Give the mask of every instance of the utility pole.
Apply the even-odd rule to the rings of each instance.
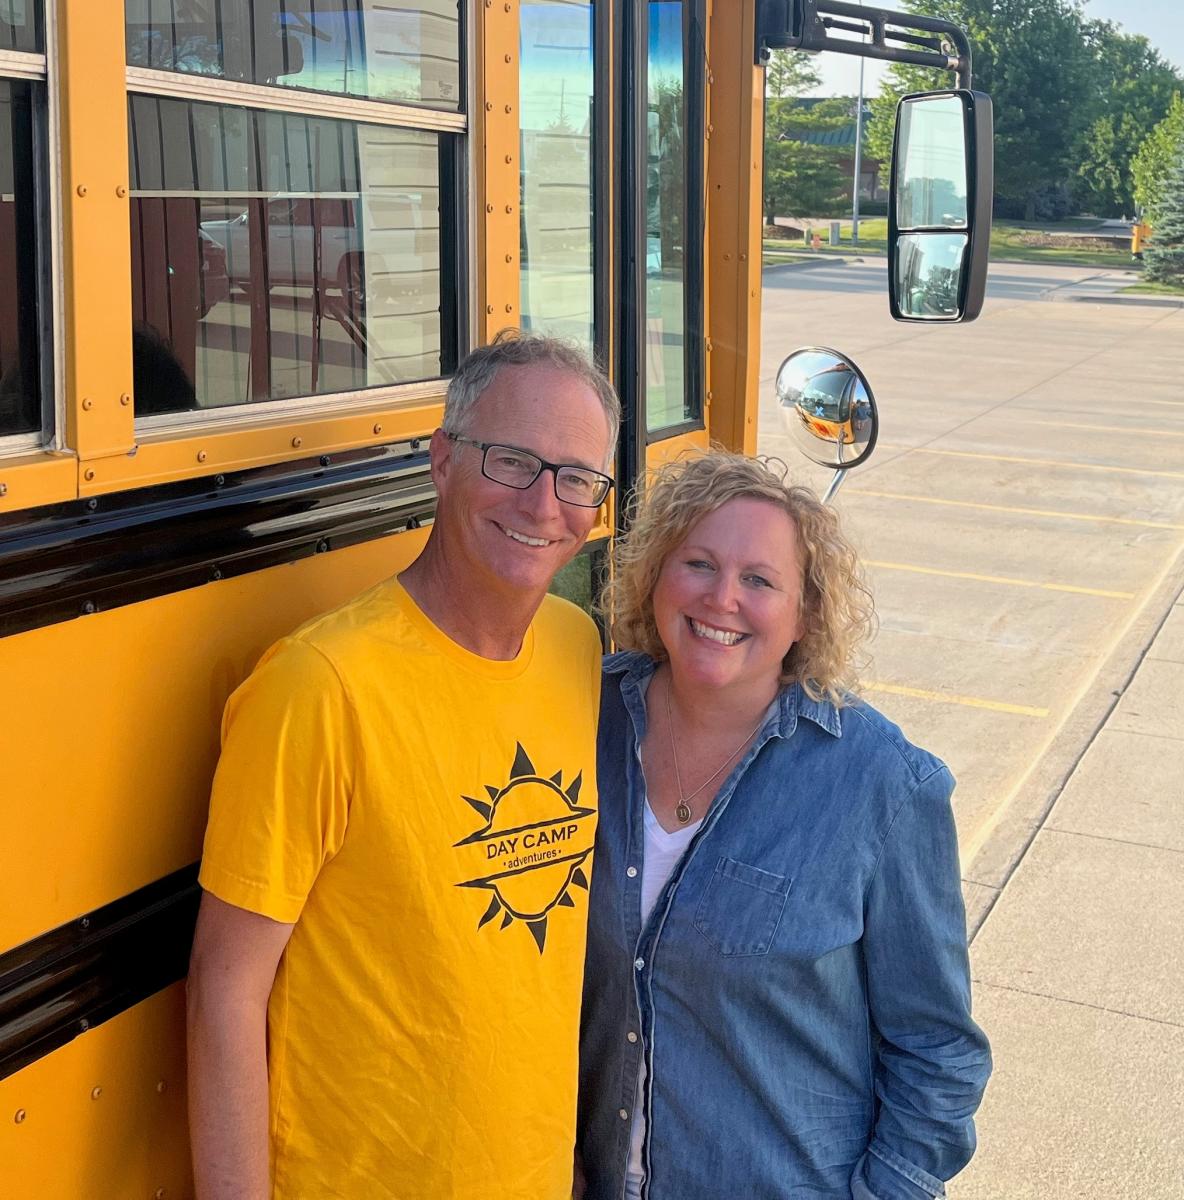
[[[861,170],[861,154],[863,123],[864,91],[864,59],[860,56],[859,65],[859,91],[857,103],[852,212],[852,243],[858,246],[859,236],[860,192]]]

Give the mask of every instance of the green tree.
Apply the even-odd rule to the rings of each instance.
[[[796,51],[773,51],[766,69],[765,88],[767,97],[778,98],[800,96],[821,86],[821,75],[810,56]]]
[[[1163,183],[1157,215],[1157,223],[1153,228],[1152,239],[1145,253],[1145,275],[1147,279],[1165,283],[1184,284],[1184,136],[1178,140],[1174,159]]]
[[[766,101],[766,114],[764,207],[768,224],[777,215],[793,214],[823,216],[837,211],[849,194],[849,180],[843,166],[844,150],[841,146],[818,142],[819,135],[835,132],[854,123],[853,101],[843,98],[812,100],[787,98]]]
[[[1142,36],[1128,35],[1108,21],[1093,21],[1085,24],[1086,41],[1093,57],[1092,118],[1082,135],[1077,148],[1074,194],[1079,207],[1105,216],[1132,213],[1135,207],[1135,189],[1131,162],[1148,133],[1168,112],[1174,93],[1184,87],[1184,79]]]
[[[792,51],[775,51],[766,70],[764,211],[770,225],[776,215],[795,213],[806,215],[826,215],[842,203],[846,182],[841,163],[843,152],[839,146],[819,144],[816,136],[837,130],[853,121],[851,102],[840,99],[803,99],[803,93],[818,88],[822,78],[811,57]]]
[[[1033,221],[1042,198],[1072,180],[1081,139],[1091,119],[1094,55],[1088,42],[1078,0],[911,0],[907,7],[913,12],[948,19],[967,31],[973,47],[974,87],[991,95],[995,109],[995,196]],[[880,96],[872,101],[873,117],[868,133],[868,152],[882,161],[889,161],[896,102],[906,92],[950,86],[948,73],[895,63],[890,69]]]
[[[1184,137],[1184,95],[1178,92],[1173,97],[1168,113],[1143,140],[1132,162],[1132,171],[1135,200],[1145,219],[1155,229],[1163,202],[1164,189],[1171,167],[1174,152]]]

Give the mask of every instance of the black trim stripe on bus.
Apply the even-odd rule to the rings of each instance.
[[[196,863],[0,955],[0,1079],[6,1078],[109,1019],[185,977],[200,894]]]
[[[229,578],[430,523],[436,509],[425,438],[312,459],[141,489],[0,516],[0,637]]]

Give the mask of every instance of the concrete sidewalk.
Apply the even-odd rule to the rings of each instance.
[[[996,1068],[978,1122],[980,1151],[969,1167],[948,1188],[952,1200],[1178,1200],[1184,1193],[1184,600],[1176,582],[1175,601],[1127,683],[1112,692],[1112,707],[1003,885],[972,946],[976,1016],[992,1040]]]

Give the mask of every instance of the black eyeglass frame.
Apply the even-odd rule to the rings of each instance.
[[[517,490],[528,490],[545,470],[551,471],[556,498],[561,502],[576,507],[596,509],[604,504],[615,485],[615,480],[607,474],[577,464],[549,462],[531,451],[503,443],[481,442],[444,430],[446,438],[459,445],[466,445],[483,450],[481,473],[493,482]],[[486,468],[487,453],[494,448],[509,450],[535,460],[539,465],[538,470],[528,483],[519,486],[494,477]],[[567,499],[559,493],[559,470],[580,471],[604,481],[606,486],[602,496],[595,503],[585,504]]]

